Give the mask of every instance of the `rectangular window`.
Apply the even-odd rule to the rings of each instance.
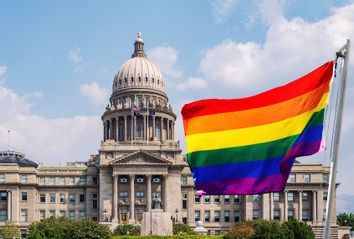
[[[80,203],[84,203],[85,201],[85,194],[80,194],[79,197],[79,201]]]
[[[61,203],[65,203],[65,194],[60,194],[60,201],[59,202]]]
[[[45,203],[46,202],[46,198],[45,194],[40,194],[40,203]]]
[[[92,181],[94,185],[97,185],[98,184],[98,180],[97,177],[92,177]]]
[[[120,183],[124,183],[123,184],[128,182],[128,178],[124,176],[122,177],[120,177]]]
[[[210,196],[209,195],[205,195],[204,198],[204,203],[210,203]]]
[[[71,203],[75,203],[75,194],[69,194],[69,202]]]
[[[137,191],[136,193],[136,197],[141,197],[139,198],[144,197],[144,192],[142,191]]]
[[[198,195],[195,195],[195,203],[200,203],[200,198],[202,198]]]
[[[71,219],[75,219],[75,211],[73,210],[69,210],[69,218]]]
[[[323,174],[323,183],[328,183],[329,181],[329,175],[327,174]]]
[[[287,198],[288,196],[287,200],[288,198],[288,202],[293,202],[294,200],[294,193],[292,192],[288,192]]]
[[[41,185],[45,185],[45,177],[43,176],[42,175],[39,179],[39,184]]]
[[[305,221],[309,221],[309,211],[307,210],[302,210],[302,220]]]
[[[69,177],[69,185],[75,185],[75,177]]]
[[[49,217],[55,217],[55,210],[50,210],[49,215]]]
[[[210,211],[208,210],[204,212],[204,221],[206,222],[210,222]]]
[[[154,177],[153,179],[153,183],[160,183],[161,179],[160,181],[160,177]]]
[[[28,213],[27,209],[21,209],[21,219],[20,217],[21,222],[27,222],[28,220]]]
[[[50,203],[55,203],[56,199],[56,198],[55,194],[50,194]]]
[[[23,201],[27,201],[28,197],[27,196],[27,192],[21,192],[21,200]]]
[[[96,193],[92,194],[92,199],[93,197],[92,204],[92,208],[94,209],[98,209],[98,195],[99,194]]]
[[[139,183],[143,183],[144,182],[144,178],[142,177],[137,177],[136,182]]]
[[[224,211],[224,222],[230,222],[230,211]]]
[[[7,210],[5,209],[0,209],[0,221],[2,222],[7,221]]]
[[[260,195],[256,194],[254,195],[253,196],[252,200],[255,201],[259,201],[260,199]]]
[[[234,202],[236,203],[240,203],[241,202],[241,198],[240,195],[234,195]]]
[[[304,182],[307,183],[311,182],[310,178],[310,174],[304,174]]]
[[[21,183],[28,183],[28,175],[21,175]]]
[[[51,185],[55,185],[55,177],[51,176],[49,179],[49,184]]]
[[[65,217],[65,211],[64,210],[60,210],[59,215],[61,217]]]
[[[235,222],[237,222],[241,221],[241,212],[237,210],[238,211],[234,211],[234,218]]]
[[[214,211],[214,222],[220,222],[220,212],[221,211],[218,210]]]
[[[308,193],[307,192],[303,192],[302,195],[302,199],[303,201],[307,201],[309,197],[308,198]]]
[[[280,194],[276,192],[277,193],[273,193],[273,201],[275,202],[279,202],[280,200]]]
[[[0,183],[5,182],[5,173],[0,173]]]
[[[6,201],[7,199],[7,193],[5,192],[0,192],[0,200],[2,201]]]
[[[45,220],[45,211],[44,210],[40,210],[39,215],[39,220],[41,221]]]
[[[224,195],[224,203],[229,203],[230,201],[230,195]]]
[[[128,192],[126,191],[121,191],[119,194],[120,197],[128,197]]]
[[[195,222],[200,221],[200,211],[198,210],[196,210],[194,214],[195,214]]]
[[[214,203],[220,203],[220,196],[219,195],[215,195],[214,198]]]
[[[323,192],[323,200],[326,201],[327,201],[328,196],[328,192]]]
[[[294,210],[293,209],[289,209],[288,212],[288,220],[293,219],[294,219]]]
[[[256,220],[260,218],[259,210],[253,210],[253,220]]]
[[[188,177],[183,175],[181,177],[181,184],[183,185],[187,185],[188,181]]]
[[[289,176],[289,182],[294,183],[296,182],[296,174],[294,173],[290,173]]]
[[[61,176],[63,177],[60,177],[59,185],[60,184],[61,185],[65,185],[65,177]]]
[[[80,210],[79,213],[79,218],[82,219],[86,217],[86,212],[84,210]]]
[[[277,209],[273,211],[273,220],[280,220],[280,210]]]
[[[85,185],[86,183],[86,178],[84,177],[80,177],[79,181],[79,185]]]
[[[182,209],[187,209],[187,194],[183,194],[182,197]]]

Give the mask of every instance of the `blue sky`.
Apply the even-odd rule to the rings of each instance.
[[[167,91],[172,105],[180,118],[179,110],[184,103],[194,100],[213,97],[229,98],[250,95],[290,81],[310,71],[333,57],[335,51],[344,44],[347,38],[354,40],[354,1],[315,1],[275,0],[253,1],[230,0],[190,1],[0,1],[0,114],[0,148],[7,148],[7,130],[11,129],[10,142],[11,148],[23,151],[33,160],[47,164],[63,164],[68,161],[84,161],[92,154],[97,153],[102,133],[100,117],[108,100],[114,76],[122,63],[130,57],[137,31],[141,31],[148,55],[161,69],[167,81]],[[354,128],[353,81],[349,79],[344,119],[339,179],[342,183],[338,193],[354,195],[354,190],[348,182],[353,180],[354,152],[352,148]],[[181,122],[178,120],[176,136],[184,143]],[[351,60],[349,76],[353,79],[353,60]],[[320,157],[308,160],[316,162],[326,162]]]

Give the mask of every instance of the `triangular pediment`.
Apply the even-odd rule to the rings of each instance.
[[[139,151],[132,153],[113,160],[109,163],[112,165],[168,165],[172,164],[171,162],[158,156],[153,155],[149,153],[142,151]]]

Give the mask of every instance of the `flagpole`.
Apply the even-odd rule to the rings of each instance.
[[[147,117],[146,115],[147,120],[147,124],[146,124],[147,126],[146,131],[147,145],[149,144],[149,104],[148,100],[146,100],[147,104],[147,111],[146,113]]]
[[[135,117],[134,114],[134,104],[132,99],[131,102],[131,136],[130,134],[131,140],[131,145],[133,145],[133,118]]]
[[[350,41],[351,40],[347,39],[347,43],[337,52],[337,57],[343,57],[344,61],[343,69],[339,86],[338,101],[338,108],[335,115],[334,136],[333,140],[334,144],[331,148],[332,158],[331,162],[330,177],[329,182],[328,195],[326,207],[326,211],[325,226],[324,230],[323,239],[330,239],[331,220],[333,207],[333,203],[336,184],[337,165],[338,159],[339,144],[340,138],[342,120],[345,92],[347,76],[348,66],[350,51]]]

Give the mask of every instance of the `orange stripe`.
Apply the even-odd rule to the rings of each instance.
[[[328,83],[326,83],[309,92],[302,95],[283,102],[268,106],[247,110],[215,114],[200,116],[191,118],[184,120],[185,136],[189,135],[201,133],[220,131],[242,128],[267,124],[287,119],[308,111],[316,107],[320,101],[324,93],[329,92],[329,87]]]

